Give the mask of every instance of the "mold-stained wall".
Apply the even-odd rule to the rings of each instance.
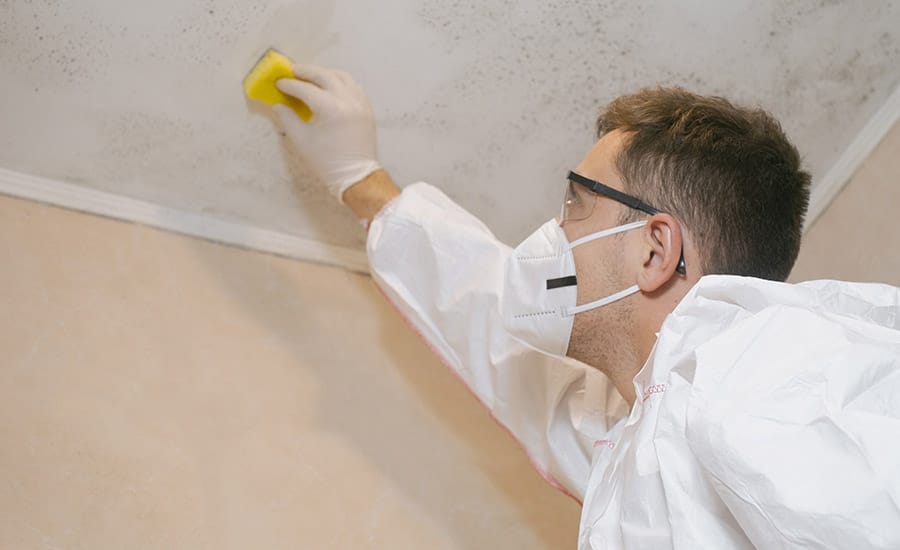
[[[338,66],[352,72],[367,90],[377,111],[382,161],[402,185],[422,178],[439,186],[489,224],[504,241],[513,242],[557,211],[561,178],[591,145],[593,119],[599,107],[615,96],[650,84],[676,84],[772,109],[799,144],[815,176],[820,178],[900,81],[900,2],[802,1],[683,2],[454,0],[326,1],[235,0],[196,2],[7,0],[0,3],[0,67],[5,79],[0,111],[0,166],[332,243],[360,247],[364,236],[348,214],[327,195],[290,153],[265,109],[248,103],[241,94],[240,80],[266,46],[275,46],[296,59]]]

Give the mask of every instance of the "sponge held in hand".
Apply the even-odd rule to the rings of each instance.
[[[243,82],[244,91],[248,98],[260,101],[269,105],[284,104],[292,108],[303,121],[308,122],[314,114],[305,102],[283,93],[276,86],[276,81],[282,78],[295,78],[290,59],[273,49],[268,49],[247,75]]]

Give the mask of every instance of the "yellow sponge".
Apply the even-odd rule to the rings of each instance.
[[[245,94],[251,99],[258,100],[270,105],[279,104],[285,104],[292,108],[303,121],[308,122],[314,114],[305,102],[283,93],[276,87],[275,82],[282,78],[294,78],[290,59],[273,49],[269,49],[265,53],[246,76],[243,82]]]

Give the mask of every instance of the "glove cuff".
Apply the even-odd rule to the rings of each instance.
[[[333,173],[329,179],[328,186],[329,190],[335,195],[340,204],[344,204],[343,198],[343,193],[350,187],[360,182],[374,172],[382,168],[380,164],[374,160],[361,161],[342,167],[339,173]]]

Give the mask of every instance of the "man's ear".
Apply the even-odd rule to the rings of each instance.
[[[670,213],[659,213],[650,217],[643,231],[643,242],[642,261],[636,282],[643,292],[654,292],[666,283],[674,276],[678,276],[676,271],[682,256],[683,244],[681,227],[677,220]]]

